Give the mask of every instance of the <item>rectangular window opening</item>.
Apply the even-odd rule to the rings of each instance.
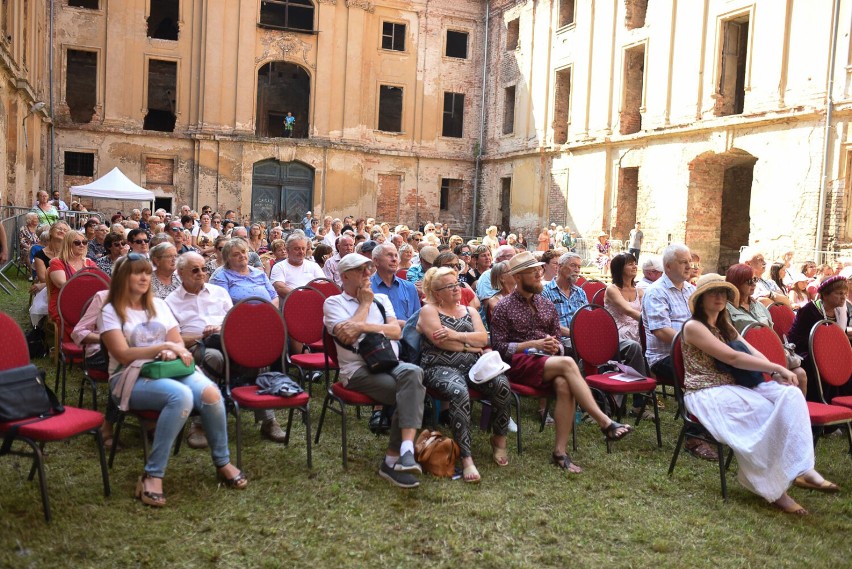
[[[64,174],[67,176],[79,176],[94,177],[94,153],[90,152],[84,152],[66,151],[64,154]]]
[[[625,0],[625,25],[627,29],[633,29],[645,27],[646,14],[647,12],[648,0]]]
[[[559,0],[558,27],[562,27],[574,24],[575,18],[575,4],[576,0]]]
[[[503,134],[512,134],[514,131],[515,105],[516,90],[515,86],[505,87],[504,94],[503,123],[502,128]]]
[[[151,59],[148,66],[148,98],[147,103],[148,111],[145,117],[143,129],[164,132],[173,132],[175,128],[176,116],[175,112],[176,106],[177,62]]]
[[[157,186],[170,186],[174,185],[174,170],[175,160],[171,158],[166,158],[146,157],[145,174],[146,186],[150,187]]]
[[[508,22],[507,27],[506,44],[505,49],[508,51],[516,50],[519,45],[519,18],[516,18]]]
[[[620,115],[620,134],[632,134],[640,131],[642,126],[641,110],[644,91],[644,74],[645,46],[641,45],[625,51],[623,79],[623,103]]]
[[[445,55],[448,57],[467,59],[468,55],[468,33],[456,31],[447,30]]]
[[[722,27],[722,43],[720,56],[720,73],[718,89],[715,102],[715,115],[720,116],[742,114],[744,110],[745,85],[749,27],[749,18],[748,16],[723,22]]]
[[[454,179],[442,178],[441,182],[439,207],[441,211],[456,212],[457,214],[463,210],[463,180],[459,179]]]
[[[392,22],[383,22],[382,29],[382,49],[398,51],[405,51],[405,43],[406,25],[404,24]]]
[[[402,132],[402,113],[403,89],[400,87],[381,85],[380,88],[379,113],[378,129],[382,131],[399,133]]]
[[[501,180],[500,205],[500,215],[501,227],[507,231],[511,226],[511,201],[512,177],[503,177]]]
[[[314,31],[314,4],[309,0],[265,0],[261,2],[259,24],[264,27],[289,30],[308,31]]]
[[[442,136],[461,138],[463,134],[464,94],[445,92],[444,97],[443,122]]]
[[[555,80],[554,109],[554,121],[553,125],[554,135],[554,142],[557,144],[564,144],[567,142],[568,126],[570,119],[571,85],[571,68],[556,71]]]
[[[95,113],[97,85],[97,52],[68,49],[67,54],[66,83],[66,102],[69,108],[71,120],[75,123],[90,123]]]
[[[179,0],[150,0],[150,13],[147,19],[147,36],[153,38],[167,40],[177,40],[179,32],[178,21],[179,23]]]

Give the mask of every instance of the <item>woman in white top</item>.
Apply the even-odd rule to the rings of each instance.
[[[200,225],[192,232],[192,246],[196,248],[203,256],[209,256],[215,252],[214,243],[219,234],[218,230],[212,226],[211,217],[209,214],[202,214],[200,218]]]
[[[142,476],[138,480],[134,496],[149,506],[163,507],[166,503],[162,482],[172,447],[192,409],[199,411],[209,443],[214,464],[221,478],[232,488],[242,489],[248,484],[245,475],[230,462],[225,408],[219,388],[199,371],[180,378],[150,379],[140,375],[133,383],[131,374],[122,372],[122,368],[129,366],[135,361],[157,359],[168,361],[179,358],[188,366],[193,358],[181,338],[178,324],[165,302],[153,296],[151,288],[152,267],[148,259],[137,253],[131,253],[117,262],[113,270],[109,294],[98,324],[102,339],[110,355],[111,390],[114,398],[130,389],[129,399],[120,403],[119,408],[159,411],[152,447]]]

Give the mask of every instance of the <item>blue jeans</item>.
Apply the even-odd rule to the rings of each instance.
[[[154,410],[160,412],[156,427],[154,439],[145,469],[149,476],[162,478],[174,443],[192,409],[198,409],[211,452],[214,465],[218,468],[227,465],[230,461],[227,434],[227,424],[225,407],[218,387],[201,372],[197,371],[193,374],[179,379],[149,379],[141,377],[136,382],[131,393],[129,408],[135,410]],[[216,389],[218,400],[215,404],[202,402],[202,393],[207,386]]]

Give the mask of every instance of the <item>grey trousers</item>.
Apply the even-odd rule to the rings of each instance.
[[[412,364],[400,362],[398,366],[388,372],[372,375],[364,366],[353,374],[345,387],[364,394],[385,405],[397,405],[391,421],[389,449],[393,451],[399,451],[402,442],[401,429],[408,428],[419,429],[422,425],[424,401],[426,389],[423,385],[423,372],[421,368]]]
[[[647,376],[648,372],[646,368],[641,345],[637,342],[630,340],[621,340],[619,343],[619,361],[631,367],[640,373]],[[640,407],[645,403],[646,397],[640,394],[633,394],[633,407],[636,408]]]

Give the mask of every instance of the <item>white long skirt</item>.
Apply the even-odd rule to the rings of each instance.
[[[751,389],[739,386],[721,386],[690,392],[685,395],[685,403],[688,409],[717,440],[731,447],[737,459],[738,480],[744,487],[771,502],[778,500],[786,491],[794,479],[814,467],[814,451],[809,416],[805,400],[799,388],[770,381]]]

